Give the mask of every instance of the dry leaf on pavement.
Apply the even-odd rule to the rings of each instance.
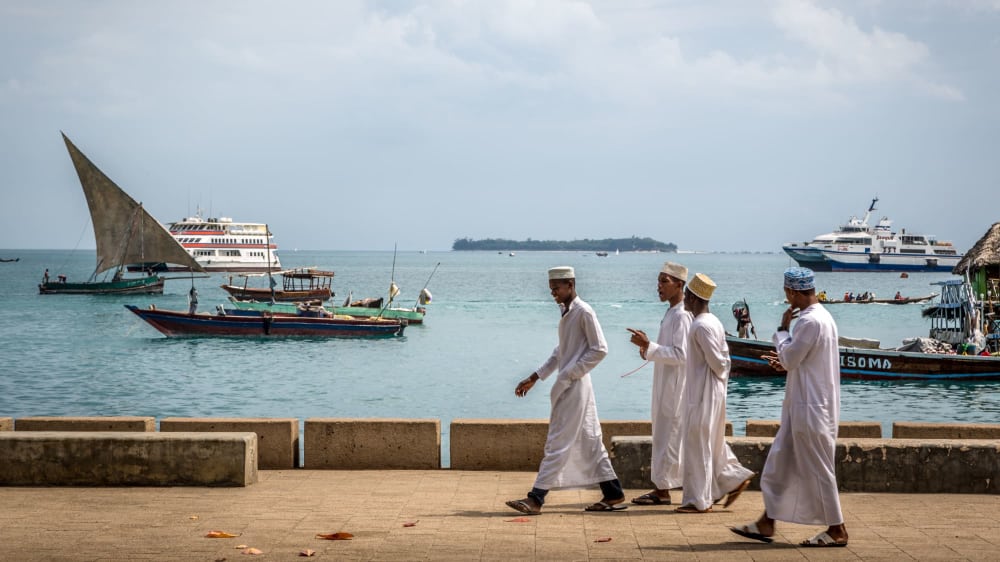
[[[316,538],[328,540],[349,540],[353,538],[353,536],[351,533],[343,532],[334,532],[336,533],[317,534]]]
[[[299,556],[306,557],[311,557],[315,555],[316,551],[309,549],[305,549],[299,552]]]
[[[526,517],[519,517],[510,520],[506,520],[506,522],[524,523],[529,522],[533,519]]]
[[[241,552],[242,554],[251,555],[260,555],[264,553],[261,550],[256,548],[251,547],[245,549]]]
[[[609,537],[601,537],[596,539],[595,538],[594,542],[611,542],[613,538]]]
[[[222,531],[213,530],[205,534],[206,538],[234,538],[240,536],[237,534],[233,534]]]

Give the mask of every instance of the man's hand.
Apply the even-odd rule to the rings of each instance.
[[[774,369],[779,372],[786,372],[786,370],[781,363],[779,358],[776,352],[770,352],[760,356],[761,359],[768,361],[769,365]]]
[[[790,327],[791,321],[797,318],[799,314],[799,309],[791,306],[783,313],[781,324],[781,327],[788,328]]]
[[[650,340],[644,331],[628,328],[627,329],[631,334],[630,342],[638,346],[640,355],[642,359],[646,360],[646,352],[650,344]]]
[[[538,375],[534,373],[530,376],[520,381],[515,390],[515,395],[519,397],[525,396],[528,391],[533,387],[535,383],[538,379]]]

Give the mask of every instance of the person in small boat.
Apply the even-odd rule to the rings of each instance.
[[[826,302],[827,300],[827,295],[826,291],[821,291],[817,296],[820,302]]]
[[[900,290],[899,292],[898,290],[894,297],[895,300],[903,300],[904,298],[901,294]]]
[[[685,407],[683,453],[683,486],[682,505],[674,511],[681,513],[706,513],[711,511],[714,502],[725,495],[724,507],[729,507],[749,485],[754,473],[741,465],[725,440],[727,386],[731,365],[725,330],[720,320],[709,311],[709,302],[717,286],[707,275],[699,273],[694,275],[685,289],[684,307],[694,317],[689,331],[684,403]]]
[[[807,268],[793,267],[784,272],[784,293],[790,306],[783,314],[781,323],[774,335],[775,351],[763,356],[777,371],[786,371],[785,399],[782,404],[781,422],[766,459],[760,481],[765,510],[757,520],[730,529],[736,534],[764,542],[772,542],[777,520],[807,525],[823,525],[827,528],[799,545],[811,547],[842,547],[849,543],[840,503],[835,468],[835,452],[840,413],[840,376],[837,326],[832,317],[815,296],[814,273]],[[795,330],[790,332],[791,321],[797,318]]]
[[[49,270],[46,268],[43,274],[43,284],[48,284],[49,280]]]
[[[681,461],[683,432],[682,428],[687,340],[691,319],[683,304],[684,287],[689,272],[685,266],[671,262],[666,262],[657,276],[657,292],[660,302],[669,302],[669,306],[661,321],[657,341],[651,341],[643,330],[627,329],[632,333],[630,341],[638,347],[640,358],[654,363],[651,412],[652,428],[652,447],[650,479],[654,486],[653,490],[632,499],[632,503],[639,505],[671,505],[669,489],[681,488],[683,475]]]
[[[540,513],[547,494],[552,489],[585,487],[599,484],[603,495],[601,500],[587,507],[585,511],[619,511],[627,508],[618,505],[625,501],[623,488],[614,470],[603,442],[590,373],[607,355],[608,347],[596,315],[591,306],[578,297],[575,288],[575,270],[565,266],[548,269],[550,293],[561,308],[562,317],[559,323],[559,342],[548,359],[532,374],[519,382],[515,389],[515,396],[522,397],[538,382],[557,372],[550,394],[551,411],[543,458],[533,487],[524,499],[506,501],[506,505],[524,514],[535,515]]]
[[[195,314],[197,309],[198,303],[198,293],[193,284],[189,292],[189,314]]]

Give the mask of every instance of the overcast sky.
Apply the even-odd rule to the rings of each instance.
[[[779,251],[782,242],[806,240],[864,212],[874,195],[895,226],[952,240],[965,251],[1000,217],[1000,0],[690,1],[612,0],[424,1],[179,2],[0,0],[0,248],[93,248],[87,206],[59,132],[64,131],[98,166],[163,223],[196,213],[270,224],[280,249],[445,250],[457,238],[566,239],[647,236],[691,250]]]

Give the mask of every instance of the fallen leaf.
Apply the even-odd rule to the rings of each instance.
[[[328,540],[350,540],[354,537],[351,533],[343,532],[334,532],[336,533],[317,534],[316,538]]]
[[[405,522],[403,524],[403,527],[412,527],[416,526],[419,520],[415,521]]]
[[[188,518],[191,520],[195,520],[199,519],[199,516],[197,515],[192,515]]]
[[[609,537],[600,537],[602,538],[598,538],[593,542],[611,542],[613,538]]]
[[[521,523],[530,522],[532,518],[524,517],[519,517],[506,521],[509,522]]]
[[[251,547],[245,549],[241,552],[242,554],[251,555],[259,555],[264,553],[261,550],[256,548]]]
[[[234,549],[244,549],[249,547],[250,546],[245,544],[241,544],[236,546],[235,545]]]
[[[212,530],[206,534],[206,538],[234,538],[240,536],[238,535],[216,530]]]
[[[311,557],[315,555],[317,553],[313,550],[309,549],[305,549],[299,552],[299,556],[307,557]]]

